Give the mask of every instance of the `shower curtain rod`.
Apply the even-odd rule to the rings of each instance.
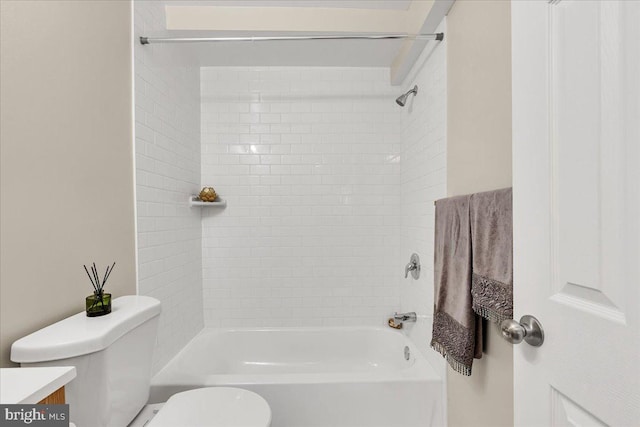
[[[246,37],[205,37],[199,38],[191,37],[181,38],[159,37],[140,37],[140,44],[145,45],[154,43],[180,43],[203,42],[234,42],[277,41],[300,40],[358,40],[363,39],[370,40],[393,39],[435,40],[441,41],[444,37],[444,33],[435,33],[431,34],[417,34],[413,35],[405,34],[389,34],[367,35],[311,35],[289,36],[268,36]]]

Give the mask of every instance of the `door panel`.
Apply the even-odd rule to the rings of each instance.
[[[552,388],[551,417],[552,421],[551,425],[567,427],[581,426],[606,427],[606,424],[597,418],[584,408],[574,402],[556,390]]]
[[[623,158],[625,140],[621,130],[624,93],[619,73],[624,67],[622,50],[626,47],[619,41],[626,38],[629,31],[621,17],[623,6],[618,2],[574,1],[556,3],[549,8],[551,24],[550,104],[551,138],[553,160],[552,205],[554,246],[557,250],[557,261],[552,265],[558,301],[621,320],[625,317],[620,307],[624,304],[624,285],[618,276],[623,258],[619,238],[623,233],[622,222],[616,221],[624,207],[624,193],[616,190],[624,188],[624,175],[619,173]],[[602,280],[605,272],[607,280]]]
[[[578,1],[512,1],[514,204],[514,295],[515,317],[530,314],[536,316],[545,328],[545,343],[540,349],[521,345],[514,349],[515,424],[536,426],[559,425],[638,425],[640,418],[640,272],[639,178],[640,162],[640,25],[640,1]]]

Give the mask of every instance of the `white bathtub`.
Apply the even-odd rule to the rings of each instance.
[[[272,427],[356,427],[443,426],[443,385],[442,380],[409,340],[399,332],[383,328],[349,327],[342,328],[205,329],[188,344],[171,362],[152,379],[150,403],[165,402],[173,393],[205,386],[229,386],[243,388],[257,392],[267,400],[271,407],[273,415]],[[408,347],[409,359],[405,360],[405,347]]]

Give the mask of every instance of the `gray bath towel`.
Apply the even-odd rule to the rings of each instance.
[[[452,368],[461,374],[470,375],[474,356],[479,359],[482,354],[482,336],[481,321],[473,311],[471,291],[472,264],[471,229],[469,210],[471,196],[467,195],[440,200],[436,202],[434,267],[434,314],[431,347],[443,355]]]
[[[500,322],[505,319],[513,319],[513,263],[512,248],[513,244],[512,231],[512,188],[472,194],[470,201],[470,211],[472,254],[472,282],[471,291],[473,299],[473,310],[482,317],[494,322]]]

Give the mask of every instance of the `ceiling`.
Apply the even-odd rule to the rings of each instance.
[[[214,6],[221,7],[299,7],[324,8],[346,8],[369,9],[408,10],[412,0],[219,0],[215,1],[211,0],[204,0],[200,1],[196,0],[173,0],[165,2],[168,5]]]
[[[225,37],[282,35],[335,34],[365,34],[432,33],[452,5],[453,0],[221,0],[214,1],[172,0],[165,2],[166,22],[167,30],[159,34],[144,34],[149,37]],[[194,54],[200,66],[334,66],[357,67],[391,67],[392,84],[400,84],[426,44],[435,42],[400,40],[307,40],[303,41],[271,41],[195,43],[179,47]]]

